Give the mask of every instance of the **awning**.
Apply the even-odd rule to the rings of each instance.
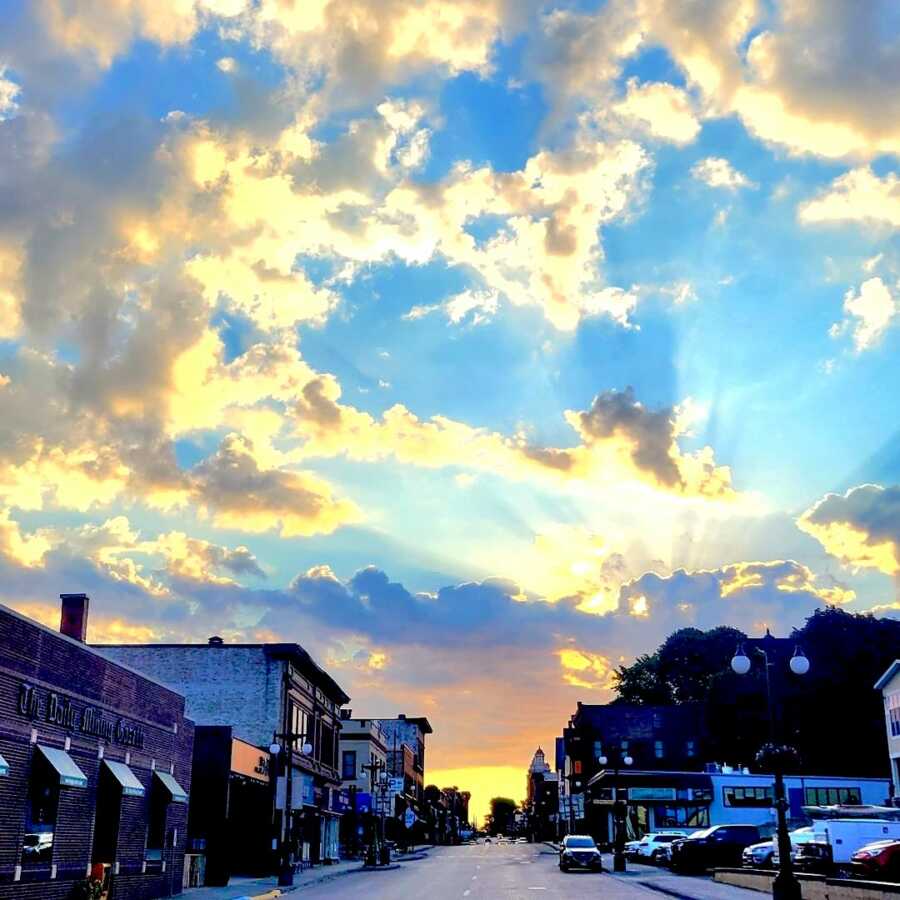
[[[1,754],[0,757],[0,777],[4,776],[8,776],[9,772],[9,764]]]
[[[38,744],[37,748],[58,775],[62,786],[79,787],[83,788],[87,786],[87,778],[80,768],[66,751],[61,749],[48,747]]]
[[[154,770],[154,774],[160,781],[169,794],[172,802],[185,803],[188,801],[188,795],[172,775],[165,771]]]
[[[127,765],[121,762],[104,760],[104,765],[110,772],[120,785],[124,796],[142,797],[145,793],[144,787]]]

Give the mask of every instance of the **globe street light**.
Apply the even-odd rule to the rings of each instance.
[[[613,793],[614,843],[613,868],[615,872],[626,872],[626,866],[624,850],[625,836],[625,814],[628,803],[619,800],[618,787],[619,770],[621,765],[628,767],[633,764],[633,758],[620,748],[615,754],[613,772],[614,778]],[[604,767],[610,762],[607,755],[600,755],[597,762]]]
[[[752,649],[764,658],[767,704],[769,723],[769,742],[757,753],[757,761],[773,771],[775,803],[777,818],[777,840],[779,855],[779,870],[773,882],[772,893],[774,900],[801,900],[800,885],[793,871],[791,842],[787,827],[786,814],[789,804],[785,797],[784,784],[784,771],[789,763],[796,764],[797,756],[794,748],[776,743],[775,717],[770,669],[775,665],[769,654],[777,647],[776,640],[767,630],[765,638],[752,645]],[[807,674],[811,664],[798,644],[789,663],[790,671],[799,677]],[[744,650],[744,645],[740,645],[731,661],[731,668],[737,675],[746,675],[751,669],[751,660]]]

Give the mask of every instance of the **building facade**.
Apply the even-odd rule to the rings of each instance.
[[[591,831],[598,843],[609,843],[613,834],[613,803],[616,797],[627,802],[627,832],[630,837],[639,837],[650,832],[669,829],[690,831],[714,825],[733,824],[759,825],[764,831],[775,828],[774,775],[762,773],[751,773],[745,769],[711,766],[708,772],[633,770],[613,772],[610,768],[600,772],[589,781],[585,803],[596,812],[590,819]],[[809,819],[803,810],[805,806],[844,804],[883,805],[891,786],[887,779],[822,776],[786,775],[785,780],[785,796],[789,803],[788,817],[792,827],[807,824]]]
[[[687,771],[701,769],[707,746],[707,731],[705,710],[702,704],[684,704],[676,706],[653,706],[618,704],[592,705],[579,703],[562,734],[562,747],[556,752],[562,759],[561,814],[561,824],[566,832],[586,831],[592,833],[600,831],[604,816],[586,800],[586,786],[605,767],[599,759],[606,758],[613,767],[617,759],[630,758],[633,769]]]
[[[420,804],[423,798],[425,770],[425,737],[433,732],[426,717],[409,717],[401,713],[397,718],[376,720],[384,735],[388,755],[389,771],[394,777],[409,778],[411,783],[408,787],[408,791]],[[409,749],[404,753],[404,746]]]
[[[189,809],[189,862],[194,866],[189,878],[190,885],[227,885],[232,874],[261,875],[271,871],[277,863],[272,845],[273,827],[273,800],[270,773],[270,749],[252,745],[235,737],[231,726],[198,726],[195,730],[192,791]]]
[[[339,859],[339,818],[343,811],[339,765],[340,708],[350,698],[298,643],[253,644],[228,644],[214,636],[205,644],[103,645],[102,653],[151,675],[185,696],[188,714],[201,726],[230,726],[233,737],[262,749],[276,741],[283,749],[271,763],[274,812],[269,821],[252,825],[266,830],[270,841],[290,843],[293,858],[314,863]],[[307,744],[311,752],[301,752]]]
[[[376,720],[350,717],[348,709],[343,711],[348,714],[342,719],[339,745],[342,783],[346,796],[347,810],[342,818],[340,834],[344,855],[353,856],[359,855],[363,847],[371,842],[374,826],[373,786],[379,774],[385,774],[388,768],[386,743],[384,733]]]
[[[0,896],[7,900],[64,900],[91,874],[107,883],[117,900],[142,900],[181,893],[187,832],[187,803],[191,780],[193,725],[185,716],[185,698],[162,684],[85,647],[88,601],[84,595],[63,595],[63,634],[59,634],[0,605]]]
[[[873,687],[880,691],[883,696],[886,737],[892,787],[891,792],[892,802],[896,805],[900,805],[900,660],[895,660]]]

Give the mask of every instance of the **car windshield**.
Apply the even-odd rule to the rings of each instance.
[[[595,843],[593,839],[589,837],[570,837],[566,839],[565,844],[566,848],[595,848]]]
[[[690,836],[691,839],[706,838],[713,832],[714,828],[708,828],[710,829],[705,829],[694,832]]]

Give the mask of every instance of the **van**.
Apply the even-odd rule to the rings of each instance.
[[[900,821],[858,818],[854,819],[838,819],[814,820],[812,828],[818,839],[797,846],[794,852],[794,860],[798,869],[828,873],[837,867],[850,867],[852,855],[863,846],[877,841],[890,840],[900,840]]]

